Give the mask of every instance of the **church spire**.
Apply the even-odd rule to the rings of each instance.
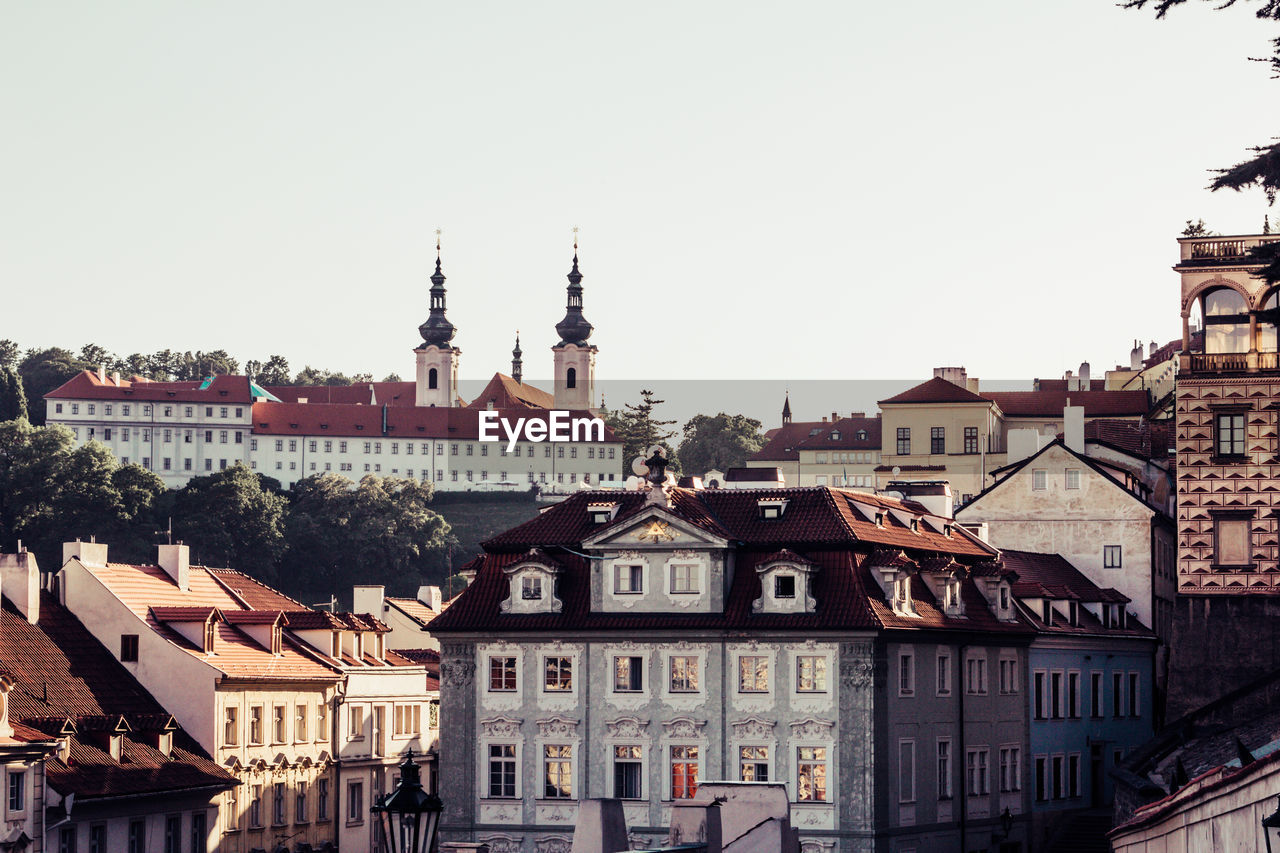
[[[577,230],[575,226],[574,231],[574,251],[572,268],[567,277],[569,282],[567,289],[567,304],[566,315],[555,327],[561,339],[559,345],[573,344],[585,346],[594,328],[583,316],[583,290],[581,283],[583,277],[579,270]]]
[[[517,384],[522,384],[522,351],[520,346],[519,331],[517,330],[515,342],[515,346],[512,352],[513,357],[512,362],[512,377]]]
[[[788,424],[792,422],[792,414],[789,399],[789,390],[786,394],[784,401],[784,405],[782,409],[782,424]]]
[[[444,286],[446,278],[442,271],[440,229],[437,229],[437,255],[435,271],[430,278],[432,285],[430,289],[430,314],[428,319],[419,326],[419,332],[424,342],[423,346],[436,346],[442,349],[450,349],[450,343],[456,332],[455,326],[446,318],[446,290]]]

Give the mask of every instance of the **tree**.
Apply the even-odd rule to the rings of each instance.
[[[1219,236],[1218,232],[1210,231],[1202,218],[1194,222],[1190,220],[1186,220],[1186,226],[1181,234],[1184,237],[1200,237]]]
[[[624,444],[623,453],[624,465],[629,466],[634,458],[644,454],[651,446],[659,445],[667,449],[669,470],[676,473],[681,469],[676,453],[668,442],[675,432],[665,428],[674,424],[675,420],[659,420],[654,417],[654,409],[665,401],[656,399],[653,392],[642,388],[640,404],[625,404],[622,410],[606,413],[605,422]]]
[[[352,380],[343,374],[315,368],[308,365],[297,374],[292,384],[310,386],[324,385],[329,386],[346,386],[352,384]]]
[[[9,421],[28,418],[27,405],[21,378],[13,366],[2,366],[0,370],[0,421]]]
[[[747,458],[761,449],[765,442],[761,429],[761,422],[739,414],[731,415],[721,412],[714,416],[699,414],[687,422],[683,428],[683,438],[677,451],[682,467],[691,474],[700,475],[713,468],[724,471],[732,467],[741,467]]]
[[[402,380],[399,374],[393,372],[384,377],[383,382],[398,382],[402,381]]]
[[[1213,191],[1226,188],[1238,191],[1253,187],[1262,188],[1270,204],[1274,204],[1280,185],[1280,142],[1274,142],[1252,147],[1253,156],[1227,168],[1215,169],[1216,175],[1208,187]],[[1142,9],[1153,6],[1157,19],[1164,18],[1169,10],[1187,0],[1127,0],[1123,7]],[[1264,20],[1280,21],[1280,0],[1252,0],[1261,4],[1255,11],[1255,17]],[[1280,76],[1280,37],[1272,40],[1272,57],[1260,61],[1267,61],[1275,75]],[[1261,275],[1269,284],[1280,282],[1276,267],[1272,262]],[[1211,0],[1219,10],[1236,5],[1239,0]],[[1255,258],[1265,264],[1266,258]]]
[[[116,356],[104,348],[96,344],[90,343],[82,346],[79,353],[79,359],[91,365],[111,367],[117,360]]]
[[[0,339],[0,367],[16,367],[20,353],[20,349],[17,343],[9,339]]]
[[[19,364],[18,370],[23,382],[25,396],[28,402],[29,417],[34,424],[41,425],[45,422],[46,406],[44,395],[62,385],[82,370],[92,368],[89,364],[79,359],[68,350],[56,347],[40,350],[29,350]]]
[[[193,557],[209,565],[226,566],[246,573],[268,582],[275,581],[277,560],[284,549],[283,535],[286,498],[264,487],[261,479],[238,461],[233,467],[207,476],[192,478],[183,489],[171,494],[170,509],[175,534],[191,546]]]
[[[281,355],[271,355],[265,364],[259,364],[257,371],[250,371],[246,364],[246,371],[254,381],[261,385],[291,385],[291,377],[289,365],[287,359]]]

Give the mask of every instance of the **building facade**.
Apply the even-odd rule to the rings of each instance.
[[[636,845],[661,841],[674,807],[694,796],[702,780],[784,782],[803,851],[982,849],[997,837],[1004,808],[1016,817],[1010,844],[1025,843],[1027,726],[1021,683],[998,674],[1025,672],[1031,633],[1014,612],[1008,581],[993,549],[915,503],[829,489],[691,490],[662,485],[636,491],[577,495],[486,543],[486,553],[470,567],[475,580],[431,625],[441,640],[442,726],[457,735],[441,743],[441,772],[456,793],[446,800],[446,837],[484,842],[503,853],[567,847],[580,798],[620,797]]]

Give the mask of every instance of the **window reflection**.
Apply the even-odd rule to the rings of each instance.
[[[1205,353],[1245,353],[1249,351],[1249,323],[1246,305],[1243,296],[1233,289],[1219,288],[1204,295]]]

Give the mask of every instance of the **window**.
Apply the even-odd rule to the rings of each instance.
[[[915,740],[905,739],[899,741],[898,771],[899,803],[906,803],[914,802],[916,798],[915,783]]]
[[[827,751],[825,747],[798,747],[797,752],[797,802],[827,802],[826,765],[826,755]]]
[[[349,707],[348,718],[348,736],[352,739],[362,739],[364,736],[364,707],[359,705],[353,705]]]
[[[1047,469],[1032,469],[1032,490],[1037,491],[1047,490]]]
[[[572,798],[572,747],[568,745],[555,745],[549,744],[544,746],[544,798],[567,799]]]
[[[1113,716],[1118,718],[1123,716],[1122,711],[1124,707],[1123,698],[1123,683],[1124,677],[1123,673],[1115,672],[1113,676],[1112,702]]]
[[[967,694],[983,695],[987,694],[987,660],[983,657],[969,657],[966,662],[967,677],[966,690]]]
[[[89,853],[108,853],[106,828],[105,824],[98,823],[89,825]],[[193,853],[202,853],[207,849],[206,840],[202,833],[199,844],[194,843],[194,823],[196,817],[204,818],[203,813],[193,813],[193,842],[192,849]]]
[[[532,601],[542,600],[542,578],[525,576],[521,580],[521,600]]]
[[[643,680],[644,658],[639,656],[615,656],[613,660],[614,666],[614,685],[613,689],[614,693],[639,692],[643,690]]]
[[[1064,715],[1063,710],[1063,673],[1060,671],[1054,671],[1050,673],[1049,685],[1050,683],[1050,714],[1053,719],[1061,719]]]
[[[8,775],[8,812],[19,812],[25,810],[26,795],[26,771],[10,771]]]
[[[814,656],[802,655],[796,657],[796,692],[826,692],[827,670],[827,660],[825,656]]]
[[[302,742],[308,740],[308,732],[309,706],[305,704],[295,704],[295,713],[294,736],[295,742]]]
[[[912,653],[906,652],[899,652],[899,695],[904,696],[910,696],[914,694],[914,658]]]
[[[963,432],[963,452],[966,454],[974,454],[978,453],[978,432],[977,427],[964,427]]]
[[[329,782],[328,778],[321,778],[316,781],[317,789],[317,821],[322,822],[328,821],[329,796],[328,792]]]
[[[1047,709],[1046,682],[1046,673],[1043,671],[1036,671],[1033,675],[1033,689],[1034,715],[1035,719],[1041,720],[1046,719]]]
[[[939,653],[937,657],[937,682],[936,691],[938,696],[947,696],[951,694],[951,678],[950,657],[949,653]]]
[[[1065,470],[1065,488],[1068,490],[1080,490],[1080,469],[1071,468]]]
[[[517,670],[515,657],[489,657],[489,691],[494,692],[508,692],[517,690]]]
[[[273,729],[273,743],[279,744],[285,742],[286,738],[286,711],[284,705],[275,705],[273,708],[273,715],[272,719]]]
[[[672,564],[671,569],[671,593],[698,593],[698,585],[697,566],[693,564]]]
[[[941,427],[932,427],[930,438],[930,454],[939,455],[945,454],[945,428]]]
[[[1103,568],[1120,568],[1122,565],[1121,545],[1105,545],[1103,548]]]
[[[966,793],[970,796],[980,796],[990,793],[988,770],[989,749],[983,748],[975,748],[967,750],[966,761]]]
[[[250,785],[250,791],[251,797],[249,807],[249,826],[255,828],[263,827],[261,808],[262,785],[258,784]]]
[[[697,692],[699,688],[698,683],[698,658],[693,656],[673,656],[669,658],[670,674],[670,692],[677,693]]]
[[[233,706],[229,706],[225,708],[223,742],[224,746],[237,746],[239,742],[238,708]]]
[[[698,769],[699,748],[695,746],[671,746],[671,778],[672,784],[671,795],[672,799],[690,799],[695,796],[698,782]]]
[[[131,820],[128,827],[127,846],[127,853],[145,853],[146,849],[146,829],[144,820]]]
[[[1214,519],[1215,535],[1214,546],[1215,544],[1214,559],[1216,564],[1224,566],[1243,566],[1251,563],[1251,547],[1250,520],[1246,517],[1218,517]]]
[[[1091,717],[1096,718],[1100,718],[1104,716],[1103,675],[1101,672],[1091,672]]]
[[[572,690],[572,661],[571,657],[555,656],[549,656],[544,659],[544,667],[545,673],[544,690],[548,692],[563,692]]]
[[[1139,674],[1135,672],[1128,673],[1128,704],[1129,716],[1134,717],[1140,717],[1140,711]]]
[[[896,431],[896,453],[899,455],[910,455],[911,451],[911,431],[909,427],[899,427]]]
[[[774,576],[774,599],[794,599],[796,595],[796,576],[789,574],[783,574]]]
[[[277,826],[282,825],[286,822],[285,783],[281,782],[276,782],[273,786],[273,825]]]
[[[614,745],[614,797],[618,799],[642,799],[642,747],[635,745]]]
[[[516,748],[514,744],[491,744],[489,748],[489,787],[488,796],[495,798],[512,798],[516,796]]]
[[[249,743],[253,745],[261,745],[264,743],[263,738],[263,706],[259,705],[255,705],[250,707],[249,734]]]
[[[1067,676],[1066,714],[1067,718],[1076,719],[1080,718],[1080,673],[1076,671],[1069,671]]]
[[[936,752],[937,758],[937,796],[939,800],[947,800],[953,797],[951,759],[951,739],[938,739]]]
[[[294,821],[296,823],[305,823],[308,821],[307,782],[303,781],[296,782]]]
[[[999,661],[1000,671],[1000,694],[1015,694],[1018,690],[1017,665],[1017,659],[1002,659]]]
[[[1221,413],[1216,416],[1216,439],[1215,444],[1216,454],[1220,456],[1243,456],[1245,452],[1244,413]]]
[[[743,746],[739,748],[740,780],[746,782],[769,782],[768,746]]]
[[[347,823],[361,823],[364,817],[363,794],[363,781],[350,781],[347,787],[348,795]]]
[[[396,704],[394,707],[393,734],[400,736],[413,735],[421,732],[421,704],[411,703],[413,704]]]
[[[139,658],[139,635],[131,634],[121,634],[120,655],[120,660],[124,662],[137,662]]]
[[[614,565],[614,591],[618,594],[639,594],[643,592],[643,565]]]
[[[1034,761],[1035,763],[1035,800],[1042,802],[1048,800],[1047,763],[1047,759],[1043,756],[1037,756]]]
[[[1063,756],[1057,755],[1051,758],[1050,766],[1051,768],[1050,772],[1051,794],[1054,799],[1061,799],[1063,796]]]
[[[769,662],[767,657],[761,656],[739,656],[739,693],[767,693],[769,689]]]
[[[319,702],[316,707],[316,742],[326,742],[329,740],[328,707],[324,702]]]
[[[999,752],[1000,764],[1000,792],[1013,792],[1021,789],[1020,781],[1019,747],[1002,747]]]

